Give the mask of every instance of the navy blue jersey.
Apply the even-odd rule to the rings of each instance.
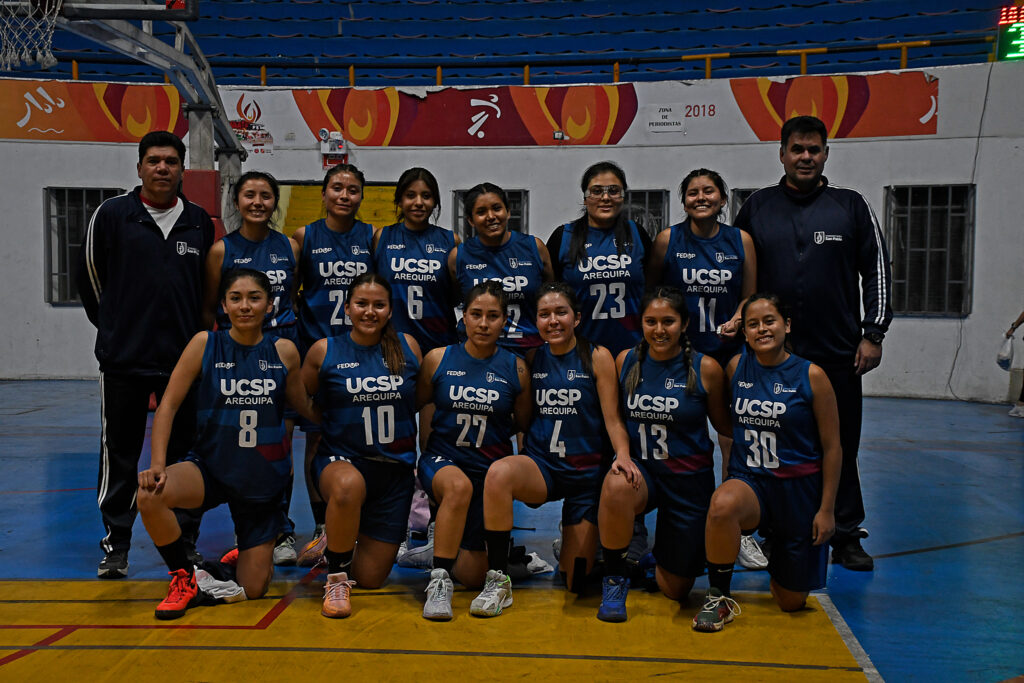
[[[405,364],[401,375],[392,375],[385,363],[380,344],[369,346],[358,345],[348,333],[327,339],[327,348],[320,372],[318,399],[323,409],[321,429],[322,435],[317,457],[342,458],[349,460],[371,457],[384,457],[414,466],[416,458],[417,427],[415,399],[415,385],[419,364],[404,338],[400,335]]]
[[[645,285],[644,267],[646,252],[637,227],[633,221],[629,221],[630,241],[623,246],[621,255],[616,245],[613,230],[588,227],[585,245],[585,256],[582,262],[570,262],[569,251],[573,226],[565,224],[557,258],[561,266],[562,279],[573,288],[581,310],[580,333],[590,341],[607,347],[615,357],[623,350],[637,344],[641,338],[640,307]]]
[[[722,340],[717,336],[717,327],[733,318],[742,297],[743,265],[746,257],[740,229],[721,223],[718,233],[708,240],[694,235],[688,220],[671,227],[663,268],[663,283],[680,288],[685,294],[690,320],[686,333],[693,347],[702,353],[713,354],[723,348]],[[738,338],[728,344],[728,350],[738,349],[742,341]]]
[[[494,355],[485,359],[474,358],[465,349],[463,344],[448,346],[432,378],[434,411],[425,457],[436,455],[444,456],[464,469],[481,473],[486,472],[491,462],[512,453],[511,437],[518,431],[513,414],[514,402],[521,389],[517,368],[517,356],[499,347]]]
[[[547,460],[553,470],[569,473],[596,470],[599,466],[605,446],[605,433],[604,420],[594,376],[583,369],[577,347],[562,355],[554,355],[546,343],[536,351],[531,368],[531,386],[534,396],[535,409],[525,443],[525,454],[541,457]]]
[[[292,298],[295,285],[295,273],[296,263],[289,238],[281,233],[271,230],[267,238],[259,242],[254,242],[245,238],[238,230],[223,237],[224,255],[222,266],[222,273],[239,268],[246,268],[264,272],[270,281],[273,312],[267,315],[263,328],[265,330],[294,325],[296,320],[292,304]],[[231,323],[222,306],[218,306],[217,325],[222,329],[230,329]]]
[[[510,231],[510,239],[499,247],[490,247],[482,244],[477,236],[457,246],[456,275],[463,300],[473,286],[484,280],[496,280],[501,281],[509,301],[508,320],[498,344],[524,355],[526,349],[538,347],[542,342],[536,327],[536,293],[543,281],[543,265],[534,237]]]
[[[453,231],[432,225],[421,231],[409,230],[402,222],[381,230],[375,254],[376,271],[392,285],[393,309],[391,321],[398,333],[408,333],[418,342],[423,353],[435,348],[448,345],[456,342],[454,307],[451,299],[452,285],[447,265],[447,255],[456,244]]]
[[[813,394],[809,377],[810,362],[794,354],[775,367],[763,367],[752,352],[743,352],[740,358],[731,382],[734,445],[730,454],[729,471],[787,478],[809,475],[820,471],[823,453],[813,409]]]
[[[274,346],[275,338],[267,334],[257,345],[247,346],[235,342],[228,331],[209,332],[203,356],[197,401],[197,439],[192,451],[206,466],[210,474],[236,498],[256,502],[276,500],[289,482],[291,448],[285,431],[284,416],[287,371]]]
[[[692,394],[687,393],[687,370],[682,352],[668,361],[659,361],[646,356],[641,365],[642,379],[632,395],[625,389],[625,379],[636,361],[636,351],[630,351],[625,359],[620,376],[620,385],[633,457],[644,461],[644,465],[654,474],[694,473],[709,470],[713,465],[713,444],[708,434],[707,417],[707,396],[702,384],[700,366],[703,354],[694,351],[692,363],[696,376],[696,385]]]
[[[298,320],[301,339],[308,348],[318,339],[341,335],[352,326],[343,309],[350,284],[355,277],[370,270],[372,263],[372,249],[373,225],[356,221],[350,230],[343,233],[331,231],[324,218],[306,226],[300,261],[300,281],[302,288],[300,295]]]

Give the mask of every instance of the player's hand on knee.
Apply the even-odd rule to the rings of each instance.
[[[163,468],[153,468],[151,467],[139,473],[138,478],[139,488],[151,493],[159,493],[163,488],[166,481],[166,470]]]
[[[819,510],[813,519],[812,529],[813,545],[821,545],[828,541],[834,535],[835,529],[835,521],[834,514],[823,510]]]

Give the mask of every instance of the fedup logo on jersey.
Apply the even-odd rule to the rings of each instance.
[[[220,378],[220,391],[225,400],[225,405],[254,405],[273,404],[272,392],[277,388],[277,383],[273,378],[234,379]]]

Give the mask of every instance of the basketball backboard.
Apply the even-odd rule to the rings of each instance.
[[[144,0],[64,0],[61,10],[61,15],[68,19],[135,19],[173,21],[191,21],[199,18],[199,0],[155,0],[151,2]]]

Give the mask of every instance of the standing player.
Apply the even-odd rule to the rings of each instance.
[[[774,295],[753,294],[742,310],[742,329],[751,351],[735,357],[728,366],[727,373],[732,396],[734,443],[729,463],[729,478],[715,491],[707,517],[706,544],[710,585],[703,608],[692,620],[695,631],[718,632],[741,611],[730,595],[730,583],[742,532],[766,524],[773,529],[773,549],[770,558],[771,591],[781,609],[788,612],[803,608],[809,591],[825,586],[827,570],[827,541],[835,530],[834,507],[842,457],[839,442],[839,418],[831,385],[821,368],[785,350],[791,323]]]
[[[271,284],[272,311],[264,322],[264,331],[299,344],[293,305],[298,247],[296,242],[272,228],[271,222],[280,198],[279,185],[274,177],[265,172],[251,171],[241,175],[233,189],[233,199],[241,218],[241,227],[213,244],[206,261],[205,303],[207,311],[216,316],[218,329],[228,329],[232,324],[218,301],[222,273],[242,267],[258,270],[266,274]],[[293,564],[296,558],[294,546],[294,523],[287,517],[292,487],[285,488],[283,510],[288,521],[274,550],[274,564]],[[295,411],[286,410],[286,420],[289,442],[294,425]]]
[[[417,384],[417,404],[433,403],[434,411],[427,446],[418,463],[418,475],[425,490],[438,506],[435,524],[433,564],[423,616],[433,620],[451,620],[452,575],[468,587],[477,587],[486,582],[482,594],[472,601],[471,612],[481,616],[493,616],[512,603],[509,578],[500,571],[488,571],[483,526],[483,496],[486,472],[492,463],[512,453],[512,437],[528,427],[531,407],[530,380],[525,361],[497,345],[507,320],[507,299],[501,282],[487,280],[471,287],[464,300],[464,317],[467,339],[461,344],[435,349],[425,356]]]
[[[743,342],[738,336],[741,303],[756,289],[756,254],[749,234],[719,221],[728,195],[724,180],[717,172],[702,168],[691,171],[681,182],[679,193],[688,219],[661,232],[655,239],[649,271],[653,281],[677,287],[685,293],[690,320],[696,322],[688,327],[687,336],[696,350],[712,357],[724,368]],[[751,535],[745,535],[741,542],[740,563],[747,569],[765,569],[768,561]],[[732,441],[728,435],[718,435],[723,459],[728,459]]]
[[[395,301],[392,322],[398,332],[413,335],[423,352],[456,342],[454,307],[452,300],[452,282],[446,266],[448,253],[459,243],[458,237],[451,231],[430,223],[430,219],[440,212],[439,188],[435,177],[427,169],[416,167],[407,170],[401,175],[395,190],[394,200],[401,222],[377,230],[374,236],[375,269],[390,283]]]
[[[521,356],[542,343],[536,329],[535,304],[537,290],[542,283],[552,280],[552,267],[547,249],[540,239],[508,230],[509,211],[507,194],[499,187],[490,183],[481,183],[470,189],[464,197],[464,209],[467,220],[476,232],[474,237],[455,247],[448,255],[448,268],[465,301],[470,290],[479,283],[488,280],[500,281],[508,299],[508,319],[499,344]]]
[[[832,539],[833,561],[851,570],[872,571],[873,561],[860,542],[868,533],[860,527],[865,515],[857,463],[862,417],[862,375],[880,365],[883,337],[892,319],[890,262],[881,231],[868,202],[857,191],[831,186],[822,174],[828,153],[825,123],[814,117],[802,116],[788,120],[782,127],[780,157],[785,174],[778,184],[755,192],[742,207],[735,224],[751,234],[758,257],[758,289],[775,292],[792,307],[794,335],[790,336],[794,352],[820,366],[829,378],[838,405],[843,463],[835,510],[836,534]]]
[[[581,306],[582,316],[580,332],[588,339],[609,349],[614,356],[640,341],[639,309],[645,286],[644,266],[651,248],[650,237],[622,212],[627,185],[624,171],[615,163],[606,161],[594,164],[585,171],[581,181],[585,210],[577,220],[556,228],[546,244],[554,262],[554,277],[571,285]]]
[[[653,555],[656,561],[656,580],[663,593],[676,601],[686,598],[696,578],[705,572],[704,537],[705,518],[715,483],[713,468],[713,445],[706,429],[709,417],[718,432],[728,431],[722,368],[710,357],[692,350],[685,333],[689,321],[684,294],[674,287],[657,287],[645,295],[642,308],[643,339],[635,348],[623,352],[616,359],[633,459],[617,457],[624,462],[605,477],[599,508],[599,527],[607,574],[598,619],[620,623],[626,620],[626,554],[635,515],[658,509]]]
[[[372,270],[373,259],[372,248],[374,227],[356,218],[363,196],[364,176],[354,165],[340,164],[328,169],[322,184],[322,196],[326,217],[296,230],[293,236],[299,247],[299,283],[301,287],[298,310],[298,327],[300,338],[300,351],[303,355],[318,340],[340,335],[350,328],[351,324],[345,313],[344,305],[352,280],[360,274]],[[326,504],[320,499],[310,473],[310,468],[319,440],[318,427],[301,425],[307,435],[303,469],[315,524],[314,536],[296,560],[300,564],[313,564],[321,558],[326,542],[324,531]]]
[[[602,460],[610,439],[615,451],[629,461],[629,442],[618,408],[618,387],[613,356],[604,346],[593,346],[584,337],[574,334],[582,316],[571,287],[562,281],[542,284],[537,302],[537,326],[545,344],[531,353],[531,382],[536,410],[525,439],[525,455],[513,455],[494,462],[487,471],[484,490],[484,525],[489,569],[507,575],[514,500],[521,500],[534,507],[550,501],[564,500],[562,507],[560,570],[574,591],[592,569],[597,545],[597,511]]]
[[[143,446],[150,394],[162,397],[176,360],[195,333],[205,328],[202,285],[204,260],[214,240],[214,226],[204,210],[179,196],[186,147],[177,136],[163,130],[146,134],[139,142],[138,176],[143,184],[129,193],[104,201],[92,217],[81,247],[77,281],[84,309],[97,330],[95,353],[99,362],[102,428],[97,498],[106,533],[100,544],[105,555],[96,572],[99,578],[120,579],[127,575],[131,530],[137,513],[136,494],[139,457]],[[172,463],[184,458],[195,435],[195,405],[180,411],[167,450]]]
[[[386,579],[405,534],[412,496],[416,455],[415,388],[420,359],[419,347],[411,335],[398,334],[390,323],[392,312],[391,290],[386,280],[378,274],[364,273],[353,279],[344,309],[353,327],[345,334],[317,341],[307,354],[302,371],[307,393],[318,396],[323,406],[322,436],[312,470],[318,491],[327,504],[326,525],[326,553],[328,572],[322,615],[341,619],[351,614],[350,589],[357,581],[366,588],[378,588]]]
[[[291,450],[283,420],[285,400],[310,419],[317,419],[300,377],[298,352],[291,341],[262,334],[265,317],[271,311],[269,279],[260,271],[240,269],[224,275],[223,307],[231,322],[230,330],[197,333],[188,344],[175,367],[153,422],[151,467],[138,474],[138,503],[145,526],[172,577],[167,597],[155,610],[158,619],[176,619],[203,599],[172,507],[211,509],[225,502],[229,505],[238,541],[237,580],[242,589],[239,598],[263,596],[273,575],[272,552],[283,518],[280,502],[284,487],[290,484]],[[196,380],[198,384],[198,438],[186,461],[166,467],[170,427],[176,413]]]

